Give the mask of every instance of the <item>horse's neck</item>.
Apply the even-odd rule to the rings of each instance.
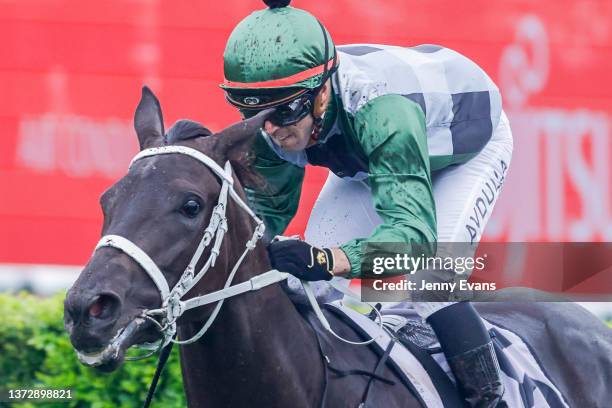
[[[207,334],[195,344],[181,348],[181,361],[185,387],[190,406],[299,406],[295,401],[303,401],[304,406],[316,406],[315,400],[320,395],[322,364],[314,335],[308,325],[300,316],[278,284],[226,300],[217,319]],[[269,269],[265,251],[259,247],[248,258],[255,261],[244,265],[239,272],[244,272],[241,280],[246,280],[249,270],[263,272]],[[188,338],[200,329],[201,324],[188,323],[180,327],[179,337]]]

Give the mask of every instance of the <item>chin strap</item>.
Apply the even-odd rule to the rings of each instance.
[[[336,49],[333,46],[333,60],[331,69],[328,69],[329,53],[329,43],[326,31],[321,22],[317,20],[323,34],[324,40],[324,46],[325,62],[324,71],[321,77],[321,82],[316,89],[315,95],[317,96],[327,81],[336,70],[337,68],[337,60],[338,58]],[[322,113],[320,117],[316,117],[313,112],[314,123],[312,132],[311,139],[317,141],[319,140],[321,131],[322,131],[325,112]],[[313,102],[313,108],[314,106],[314,100]]]
[[[311,139],[315,141],[318,141],[323,127],[323,123],[325,112],[319,117],[315,117],[313,112],[313,118],[314,120],[313,127],[311,135]]]

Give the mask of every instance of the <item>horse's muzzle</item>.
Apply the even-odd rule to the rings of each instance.
[[[71,340],[74,346],[80,349],[95,349],[108,342],[113,333],[110,333],[118,320],[122,306],[121,298],[115,293],[108,291],[92,295],[90,293],[71,290],[68,294],[64,303],[64,321],[65,327],[71,336]]]

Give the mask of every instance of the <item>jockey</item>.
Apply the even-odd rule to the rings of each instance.
[[[331,171],[310,216],[304,240],[273,241],[268,248],[273,267],[307,281],[360,278],[364,243],[416,243],[433,255],[439,242],[464,242],[476,246],[498,196],[512,153],[512,137],[497,86],[474,62],[449,49],[433,45],[422,45],[410,48],[365,44],[336,47],[326,29],[315,17],[305,11],[288,6],[289,0],[264,0],[269,8],[249,14],[232,32],[224,53],[224,89],[227,101],[247,118],[266,108],[276,108],[255,141],[255,168],[266,179],[266,186],[246,188],[252,206],[265,223],[270,236],[281,234],[296,213],[306,164],[326,167]],[[441,302],[414,302],[414,308],[434,329],[465,400],[473,407],[496,407],[504,391],[491,338],[470,302]]]

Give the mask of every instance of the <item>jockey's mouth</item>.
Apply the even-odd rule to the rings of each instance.
[[[286,134],[275,136],[274,137],[276,140],[280,142],[285,141],[285,140],[294,136],[292,133],[286,133]]]
[[[289,130],[281,129],[270,136],[278,146],[283,147],[287,147],[286,145],[294,141],[298,141],[299,139],[295,133]]]

